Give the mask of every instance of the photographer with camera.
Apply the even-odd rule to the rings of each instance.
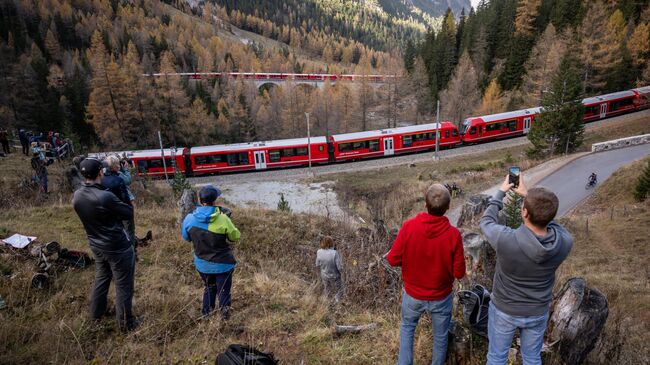
[[[495,251],[497,258],[488,317],[488,331],[489,347],[487,361],[487,365],[506,364],[510,347],[516,330],[520,331],[522,357],[524,365],[541,364],[541,351],[548,319],[556,270],[567,257],[572,247],[572,238],[565,228],[553,221],[557,212],[559,201],[554,193],[544,188],[527,189],[518,167],[513,167],[496,194],[490,201],[486,210],[480,221],[480,228]],[[498,224],[498,213],[503,207],[502,200],[510,189],[524,198],[521,214],[524,222],[517,230]]]
[[[104,169],[101,161],[91,158],[87,158],[80,162],[80,170],[85,179],[85,184],[74,193],[72,204],[84,227],[88,237],[90,248],[94,255],[96,273],[91,298],[90,311],[92,320],[99,320],[107,314],[107,296],[111,280],[115,280],[116,298],[115,303],[117,320],[121,330],[129,331],[137,327],[138,323],[132,312],[132,302],[134,287],[135,254],[133,246],[124,230],[123,221],[133,219],[133,208],[122,201],[101,184],[104,176]]]
[[[129,192],[122,169],[122,165],[120,159],[114,155],[110,155],[104,160],[105,172],[101,184],[114,194],[123,202],[128,205],[133,206],[131,197],[133,196]],[[135,246],[135,230],[134,219],[132,218],[123,222],[125,228],[128,234],[130,240]],[[131,180],[129,174],[128,181],[130,185]]]
[[[194,264],[204,283],[204,290],[202,314],[207,317],[215,307],[217,294],[219,299],[219,308],[223,319],[229,319],[229,311],[231,304],[231,295],[232,277],[236,262],[232,249],[229,243],[240,240],[240,232],[234,225],[229,217],[229,211],[216,206],[215,202],[221,194],[220,190],[211,185],[207,185],[200,190],[199,195],[201,206],[196,207],[194,211],[186,216],[182,225],[182,236],[184,240],[192,242],[194,251]]]

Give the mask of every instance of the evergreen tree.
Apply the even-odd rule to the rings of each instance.
[[[584,107],[581,102],[581,85],[578,70],[578,61],[570,55],[566,55],[563,59],[553,79],[550,91],[545,94],[542,100],[542,113],[537,116],[528,136],[533,146],[529,151],[529,155],[536,156],[547,154],[562,153],[566,151],[571,152],[581,145],[584,131],[583,123]]]
[[[513,229],[516,229],[523,224],[523,219],[521,215],[521,209],[523,204],[524,198],[518,194],[514,192],[510,191],[507,195],[507,199],[503,207],[506,217],[506,226],[507,226]]]
[[[565,40],[558,36],[553,24],[549,24],[537,43],[533,48],[529,58],[525,65],[526,74],[523,79],[521,88],[524,95],[524,106],[531,107],[540,105],[543,93],[549,87],[554,74],[567,48]]]
[[[643,201],[647,198],[650,193],[650,161],[647,161],[646,165],[643,171],[639,177],[636,184],[634,192],[634,198],[639,202]]]

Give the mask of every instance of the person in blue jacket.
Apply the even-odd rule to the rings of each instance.
[[[219,300],[219,310],[224,319],[228,319],[231,302],[231,295],[232,277],[236,262],[230,242],[238,241],[240,237],[240,232],[234,225],[230,219],[215,203],[221,192],[218,188],[208,184],[199,191],[199,198],[201,205],[185,217],[182,226],[182,236],[184,240],[192,242],[194,251],[194,264],[204,283],[204,292],[202,314],[207,317],[215,308],[217,295]]]

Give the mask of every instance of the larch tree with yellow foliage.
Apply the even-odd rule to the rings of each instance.
[[[493,79],[490,83],[485,92],[479,109],[477,114],[483,115],[487,115],[499,113],[504,112],[506,108],[506,102],[497,80]]]

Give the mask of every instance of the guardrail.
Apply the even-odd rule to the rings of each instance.
[[[599,152],[616,149],[624,148],[630,146],[650,143],[650,134],[644,134],[644,135],[622,138],[614,140],[598,143],[592,145],[592,152]]]

